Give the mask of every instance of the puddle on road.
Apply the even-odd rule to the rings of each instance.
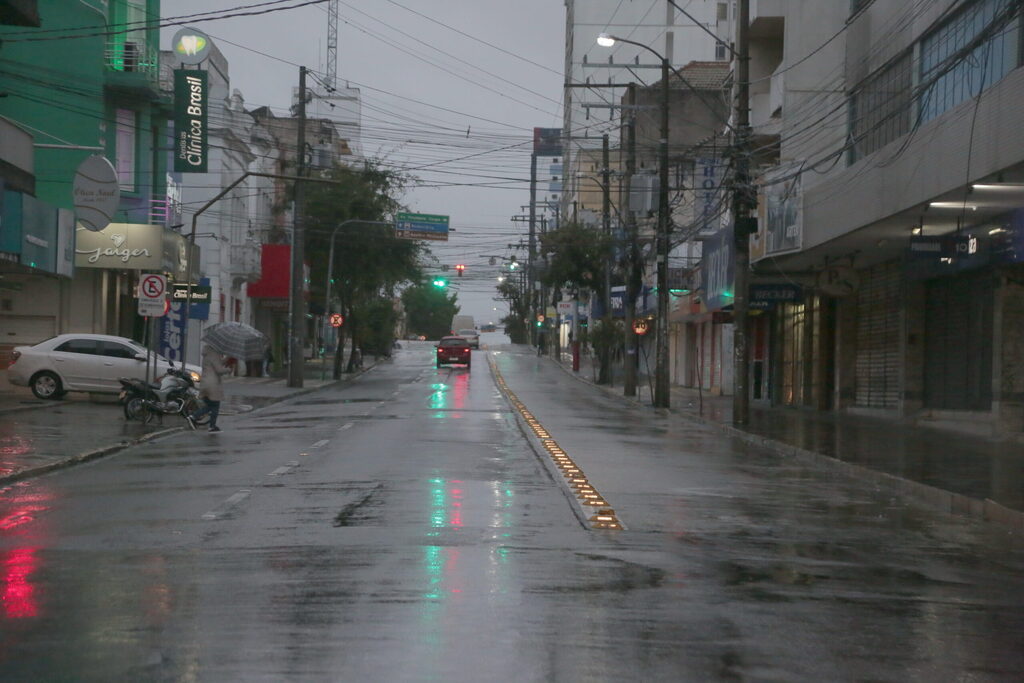
[[[343,399],[314,399],[295,402],[289,405],[323,405],[338,404],[355,403],[382,402],[388,400],[383,398],[347,398]]]

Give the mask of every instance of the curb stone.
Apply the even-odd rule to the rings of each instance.
[[[823,469],[831,469],[849,477],[874,484],[879,491],[898,496],[928,509],[982,521],[997,523],[1017,532],[1024,532],[1024,512],[1008,508],[990,499],[979,499],[941,489],[936,487],[856,464],[770,438],[744,431],[736,427],[695,415],[680,412],[670,409],[655,409],[660,414],[666,415],[671,414],[714,428],[742,441]],[[615,394],[612,388],[596,384],[574,373],[563,364],[550,359],[566,374],[580,382],[602,390],[607,395],[637,406],[644,405],[638,398]]]

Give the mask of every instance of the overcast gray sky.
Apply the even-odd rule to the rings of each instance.
[[[529,161],[533,127],[560,127],[564,55],[564,4],[559,0],[339,0],[337,75],[362,93],[363,153],[412,170],[423,182],[402,199],[412,211],[449,215],[454,232],[448,244],[432,243],[442,263],[468,265],[462,280],[449,273],[459,290],[459,303],[478,323],[504,316],[503,305],[493,301],[496,269],[487,266],[487,254],[510,254],[506,245],[516,242],[526,227],[510,221],[528,202]],[[266,105],[286,115],[301,64],[320,72],[326,71],[327,2],[259,16],[187,22],[211,35],[229,61],[232,87],[242,91],[248,108]],[[253,4],[257,0],[163,0],[162,16],[168,18]],[[174,29],[165,29],[161,48],[168,49]],[[290,0],[283,5],[298,4],[304,0]]]

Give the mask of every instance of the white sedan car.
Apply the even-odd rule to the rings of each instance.
[[[12,361],[7,370],[8,380],[14,385],[30,387],[34,395],[41,399],[58,399],[69,391],[104,393],[118,393],[121,389],[119,377],[142,378],[146,374],[147,349],[131,339],[114,335],[84,334],[63,334],[31,346],[14,347]],[[163,375],[172,362],[158,355],[156,364],[158,376]],[[197,384],[200,376],[200,367],[193,365],[186,365]],[[152,364],[152,353],[148,360]]]

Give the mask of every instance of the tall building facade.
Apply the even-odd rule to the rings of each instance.
[[[791,292],[767,305],[761,322],[767,340],[754,383],[759,396],[776,404],[875,414],[989,436],[1021,438],[1024,434],[1024,142],[1015,132],[1024,97],[1020,4],[1009,0],[938,0],[924,4],[885,0],[834,4],[794,0],[751,3],[751,117],[756,135],[778,155],[760,167],[759,233],[751,239],[754,287]]]

